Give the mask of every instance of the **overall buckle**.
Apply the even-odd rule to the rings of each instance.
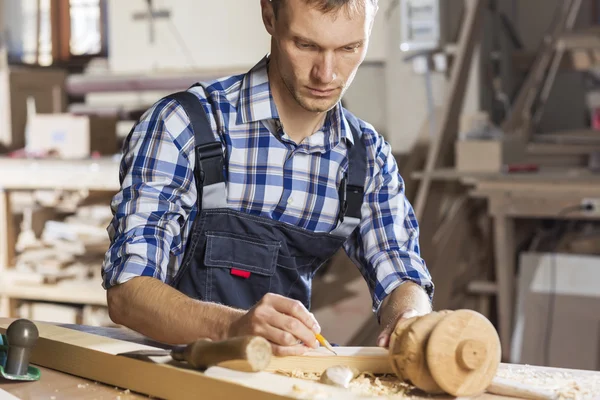
[[[220,142],[215,141],[207,144],[199,145],[195,148],[197,168],[198,173],[196,178],[201,185],[209,185],[224,181],[223,172],[224,158],[222,146]]]

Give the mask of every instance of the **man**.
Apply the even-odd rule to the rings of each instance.
[[[102,270],[111,319],[160,342],[183,344],[204,336],[215,340],[250,334],[268,338],[276,355],[296,355],[318,346],[314,335],[321,330],[310,309],[310,282],[316,270],[342,246],[363,274],[373,296],[373,309],[383,327],[378,345],[387,346],[391,330],[399,319],[430,312],[433,285],[418,248],[418,225],[403,191],[403,184],[389,145],[367,124],[343,109],[340,101],[367,52],[368,42],[377,7],[377,0],[261,0],[263,22],[272,39],[270,53],[246,74],[202,84],[157,102],[138,122],[126,141],[120,176],[122,189],[111,203],[115,216],[109,230],[112,241]]]

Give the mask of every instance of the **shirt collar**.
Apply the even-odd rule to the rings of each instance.
[[[253,122],[262,121],[279,126],[279,115],[271,93],[267,68],[269,57],[268,54],[246,73],[242,80],[237,108],[237,124],[243,124]],[[335,147],[342,137],[353,145],[353,137],[349,125],[343,115],[343,109],[339,101],[334,108],[328,112],[323,125],[321,129],[324,134],[324,141],[323,146],[327,148]]]

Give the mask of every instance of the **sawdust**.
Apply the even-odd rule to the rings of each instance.
[[[411,393],[415,388],[407,383],[400,381],[395,375],[388,375],[376,376],[367,372],[361,374],[356,378],[350,382],[348,390],[353,393],[360,396],[380,396],[395,399],[412,399]],[[313,381],[319,381],[321,373],[306,373],[300,370],[284,371],[279,370],[276,373],[290,377]],[[318,393],[306,393],[295,393],[309,396],[314,395],[318,395]],[[305,389],[296,388],[299,392]],[[307,397],[310,398],[319,398],[317,397]]]
[[[596,373],[574,374],[570,372],[562,371],[550,371],[535,369],[525,366],[500,368],[497,373],[497,376],[546,389],[550,389],[555,391],[559,400],[579,400],[598,399],[600,395],[600,376]]]
[[[557,400],[585,400],[600,399],[600,379],[597,373],[575,374],[563,371],[547,371],[524,366],[515,367],[512,366],[498,369],[497,376],[526,384],[556,391]],[[407,399],[422,398],[415,395],[415,387],[401,381],[394,375],[375,376],[369,373],[362,373],[351,382],[348,390],[360,396],[378,396],[393,399]],[[305,373],[300,370],[289,371],[277,371],[277,373],[287,376],[306,380],[319,381],[321,373]],[[302,398],[320,398],[317,393],[301,393],[307,396]],[[297,388],[299,394],[301,389]]]

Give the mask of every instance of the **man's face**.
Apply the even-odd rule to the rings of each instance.
[[[357,70],[366,55],[370,33],[376,10],[370,0],[359,0],[364,4],[351,11],[345,7],[325,13],[319,10],[317,5],[307,3],[303,0],[286,0],[280,9],[271,29],[267,27],[273,38],[271,56],[273,67],[278,69],[278,74],[281,78],[286,89],[296,102],[306,110],[314,112],[324,112],[330,110],[341,98],[353,80]]]

